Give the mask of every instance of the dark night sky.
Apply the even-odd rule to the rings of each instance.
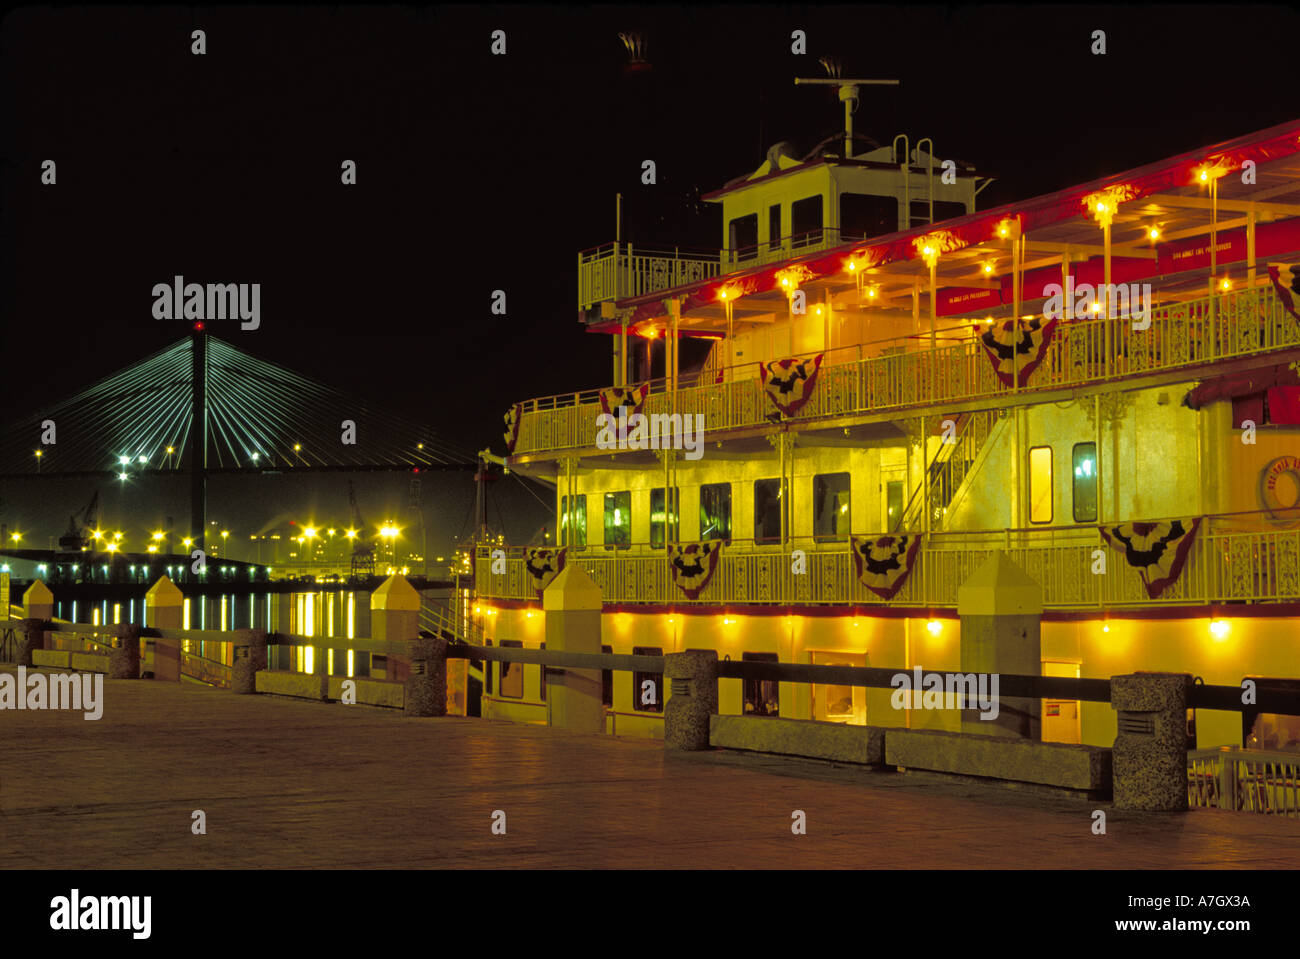
[[[430,423],[463,449],[502,448],[500,415],[520,398],[608,385],[609,340],[581,332],[576,313],[576,252],[613,238],[614,193],[624,192],[624,239],[716,247],[721,233],[716,206],[695,214],[692,195],[756,168],[769,144],[789,138],[806,147],[841,128],[842,114],[832,92],[793,87],[793,76],[820,76],[819,54],[839,56],[846,75],[899,78],[902,87],[867,89],[855,121],[858,130],[886,142],[899,132],[934,137],[940,155],[957,156],[1001,177],[981,198],[982,207],[1040,194],[1294,118],[1296,11],[1248,6],[1056,7],[658,7],[210,8],[20,9],[3,22],[3,275],[3,419],[33,411],[181,337],[187,325],[151,319],[151,286],[178,273],[199,282],[261,282],[263,323],[257,332],[213,324],[212,331],[253,353]],[[343,511],[341,482],[336,479],[264,486],[228,483],[213,490],[212,514],[251,527],[303,508]],[[1,488],[0,520],[33,527],[51,510],[63,524],[88,485],[52,494],[10,483]],[[460,530],[472,492],[467,478],[424,493],[432,520],[449,537]],[[359,480],[371,523],[403,504],[405,477]],[[626,77],[619,30],[642,31],[653,71]],[[58,161],[58,187],[39,186],[40,162]],[[808,56],[790,54],[790,32],[798,27],[808,34]],[[513,482],[506,512],[537,504]],[[507,31],[508,55],[489,55],[491,30]],[[657,161],[659,184],[640,185],[641,160]],[[358,186],[339,184],[343,159],[358,163]],[[1090,55],[1090,33],[1107,30],[1108,55]],[[508,315],[490,314],[489,295],[507,291]],[[207,31],[207,55],[189,53],[194,28]],[[183,480],[166,505],[185,516]]]

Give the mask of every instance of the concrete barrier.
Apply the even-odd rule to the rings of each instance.
[[[70,668],[69,658],[72,654],[68,651],[58,650],[46,650],[37,648],[30,651],[30,661],[26,665],[34,667],[53,668],[60,668],[65,669]],[[103,669],[97,670],[107,672],[106,664]]]
[[[405,694],[404,683],[392,681],[363,678],[354,678],[357,704],[400,709],[405,709]],[[328,695],[331,700],[341,700],[343,695],[342,687],[346,677],[330,677]]]
[[[743,716],[713,715],[710,719],[709,744],[715,747],[755,751],[871,765],[883,765],[885,761],[885,729],[881,727],[860,726],[815,721]]]
[[[892,766],[1051,786],[1096,794],[1109,794],[1112,788],[1111,750],[1103,747],[1039,742],[943,731],[888,728],[885,735],[885,761]]]
[[[255,688],[257,693],[287,696],[318,701],[327,700],[329,690],[328,681],[330,677],[320,674],[305,674],[276,670],[262,670],[255,673]]]

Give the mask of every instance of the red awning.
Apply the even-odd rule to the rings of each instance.
[[[1205,381],[1187,393],[1183,400],[1183,405],[1197,411],[1208,403],[1264,393],[1276,389],[1285,389],[1289,392],[1300,385],[1300,377],[1290,365],[1283,364],[1273,367],[1268,367],[1244,373],[1219,377]]]

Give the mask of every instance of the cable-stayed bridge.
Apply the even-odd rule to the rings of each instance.
[[[0,479],[85,477],[126,478],[144,475],[188,474],[191,478],[192,532],[202,538],[206,519],[206,480],[209,475],[281,472],[474,470],[478,457],[441,439],[435,430],[278,365],[253,356],[210,334],[199,331],[51,406],[10,425],[0,439]]]

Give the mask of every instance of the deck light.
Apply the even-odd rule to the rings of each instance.
[[[1220,286],[1222,290],[1226,291],[1231,288],[1231,282],[1229,278],[1225,277],[1221,282]]]
[[[849,260],[847,269],[851,272],[855,271],[856,265],[853,260]]]
[[[1102,629],[1103,633],[1109,633],[1110,629],[1109,625],[1104,623]]]
[[[877,289],[873,286],[868,289],[867,294],[868,298],[874,299],[877,295]]]
[[[1151,227],[1148,234],[1150,240],[1154,242],[1158,240],[1160,236],[1160,231],[1158,227]]]
[[[991,275],[994,271],[994,264],[990,261],[983,263],[983,272],[987,275]]]
[[[929,633],[933,636],[938,636],[942,630],[942,624],[937,620],[930,620],[926,627]]]
[[[1230,627],[1229,622],[1225,620],[1213,620],[1209,625],[1210,632],[1216,640],[1223,640],[1228,635]]]

